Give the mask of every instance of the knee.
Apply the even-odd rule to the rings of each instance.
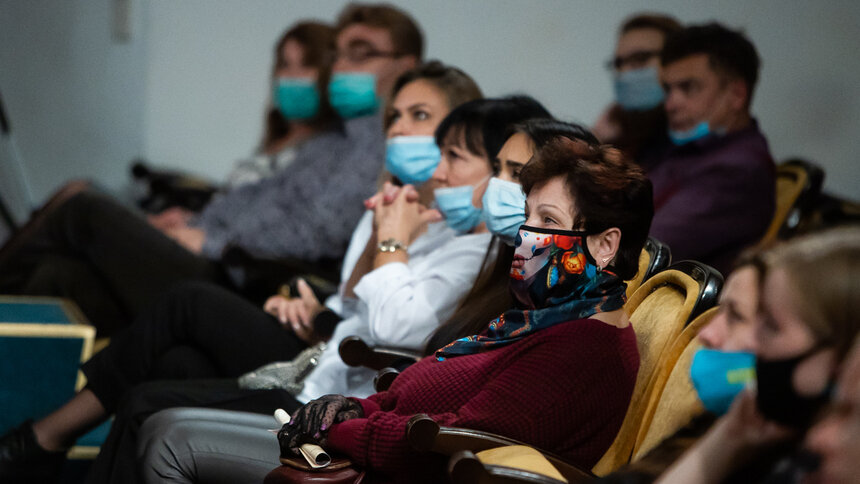
[[[220,286],[211,282],[195,280],[186,280],[173,285],[168,289],[166,298],[176,303],[186,303],[197,304],[221,301],[226,297],[230,297],[231,293]]]
[[[146,482],[160,482],[163,478],[170,476],[182,482],[192,482],[183,458],[188,455],[187,445],[194,437],[193,416],[194,409],[179,409],[164,410],[153,415],[144,422],[137,443],[137,460],[140,464],[141,473]]]
[[[166,448],[174,448],[177,443],[185,442],[189,440],[190,427],[189,422],[195,419],[194,415],[195,409],[189,408],[173,408],[160,411],[152,415],[144,421],[138,439],[138,453],[142,455],[150,449],[154,451]]]

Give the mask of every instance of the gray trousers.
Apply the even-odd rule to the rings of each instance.
[[[142,478],[147,483],[248,483],[259,484],[270,471],[279,466],[279,446],[275,434],[267,430],[280,428],[272,416],[235,411],[199,408],[175,408],[161,411],[146,420],[141,429],[138,442],[138,459]]]

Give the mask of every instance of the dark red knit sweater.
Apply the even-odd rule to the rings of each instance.
[[[426,413],[441,425],[484,430],[522,441],[559,455],[584,469],[590,469],[608,448],[619,430],[632,394],[639,363],[635,334],[631,325],[621,330],[592,318],[563,323],[535,333],[513,344],[483,353],[448,358],[440,363],[432,357],[424,358],[399,375],[389,390],[358,400],[363,406],[365,417],[346,421],[330,428],[327,447],[345,454],[377,476],[401,482],[416,482],[432,478],[426,467],[430,458],[411,449],[406,439],[406,423],[413,414]]]

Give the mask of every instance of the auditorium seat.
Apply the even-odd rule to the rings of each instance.
[[[792,159],[779,164],[776,169],[776,203],[774,217],[761,243],[767,244],[779,239],[786,239],[797,233],[808,220],[815,208],[819,198],[824,177],[824,171],[816,165],[807,161],[796,159]]]
[[[651,400],[651,393],[655,387],[655,374],[662,366],[665,358],[677,359],[669,350],[684,331],[690,321],[714,305],[723,281],[722,276],[712,267],[693,261],[682,261],[657,274],[644,283],[632,296],[627,307],[637,338],[642,361],[632,399],[620,431],[612,445],[595,467],[589,470],[578,469],[552,453],[538,449],[567,480],[577,481],[590,474],[605,475],[629,461],[636,443],[642,419]],[[475,430],[440,426],[427,416],[416,415],[407,426],[407,437],[415,450],[431,451],[450,456],[462,451],[478,452],[502,446],[523,444],[503,436]]]

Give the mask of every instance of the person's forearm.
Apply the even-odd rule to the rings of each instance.
[[[410,239],[408,231],[398,226],[390,226],[382,225],[377,232],[377,241],[393,240],[404,245],[402,249],[398,249],[390,252],[383,252],[377,249],[373,261],[373,270],[390,263],[408,263],[409,259],[406,249],[406,245]]]
[[[365,274],[371,271],[374,267],[374,258],[377,251],[377,241],[374,233],[368,240],[364,250],[356,263],[344,289],[344,296],[350,298],[355,298],[354,288]]]
[[[712,429],[662,475],[655,482],[659,484],[697,482],[703,484],[716,484],[720,482],[740,464],[740,447],[736,445],[737,440],[727,433],[727,424],[723,421],[718,421]]]

